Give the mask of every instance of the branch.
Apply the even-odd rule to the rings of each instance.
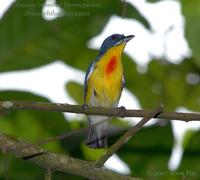
[[[24,101],[0,101],[0,113],[4,113],[6,109],[7,110],[32,110],[45,111],[64,112],[81,114],[94,115],[114,116],[123,117],[144,117],[149,114],[150,114],[150,110],[132,110],[128,109],[126,110],[122,113],[121,109],[117,108],[113,108],[93,107],[83,108],[82,106],[78,105],[74,105],[55,103],[34,102]],[[163,112],[156,117],[158,118],[172,120],[192,121],[200,121],[200,113],[187,113],[167,112]]]
[[[16,156],[24,159],[42,167],[48,170],[59,171],[64,173],[68,173],[81,176],[86,178],[93,179],[101,180],[108,179],[130,180],[134,180],[139,179],[128,176],[121,175],[104,168],[96,168],[95,163],[74,158],[68,156],[55,153],[48,152],[38,146],[33,146],[30,144],[19,138],[18,138],[4,134],[5,133],[0,133],[0,148],[2,149],[6,148],[8,150],[7,151],[11,152]],[[23,148],[28,146],[31,148],[27,148],[25,149]],[[28,158],[25,157],[30,157]]]
[[[106,169],[104,169],[101,167],[109,157],[125,144],[133,135],[141,129],[144,124],[154,117],[159,118],[173,120],[191,121],[196,120],[200,120],[200,113],[187,113],[165,112],[159,113],[162,111],[161,107],[157,108],[153,111],[145,110],[128,110],[120,108],[113,108],[93,107],[83,108],[83,106],[78,105],[74,105],[55,103],[34,102],[24,101],[0,101],[0,114],[4,114],[6,111],[15,110],[34,110],[43,111],[64,112],[81,114],[92,115],[116,116],[123,117],[144,117],[141,121],[124,134],[115,144],[110,147],[105,155],[100,158],[98,162],[90,162],[66,156],[59,154],[48,152],[36,145],[30,144],[18,138],[18,139],[12,137],[4,134],[0,132],[0,148],[5,149],[12,152],[17,156],[24,159],[32,162],[41,166],[45,169],[51,171],[58,171],[66,173],[70,173],[76,175],[82,176],[86,178],[93,179],[136,179],[131,177],[118,174]],[[84,131],[84,129],[80,131]]]
[[[116,152],[126,143],[127,143],[128,140],[136,133],[151,119],[155,117],[161,113],[163,109],[161,105],[150,112],[151,113],[147,115],[139,122],[133,127],[128,130],[118,141],[109,148],[105,154],[101,157],[100,158],[96,163],[97,167],[102,167],[107,160]]]

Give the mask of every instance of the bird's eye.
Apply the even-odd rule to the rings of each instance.
[[[112,40],[116,40],[117,38],[116,34],[115,36],[114,34],[112,37]]]

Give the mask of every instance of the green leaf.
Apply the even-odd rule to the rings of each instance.
[[[84,144],[83,143],[81,147],[82,147],[83,154],[86,160],[91,160],[95,161],[99,159],[104,153],[105,155],[106,149],[93,149],[88,147]]]
[[[199,37],[200,31],[200,22],[199,24],[200,13],[199,9],[200,5],[200,1],[198,0],[188,1],[190,0],[184,0],[180,1],[182,5],[182,11],[186,20],[186,37],[189,42],[189,46],[191,47],[194,59],[194,61],[199,68],[200,66],[200,56],[199,43],[199,39],[196,37]]]
[[[66,89],[72,98],[73,97],[76,101],[77,102],[79,103],[77,104],[83,104],[83,86],[75,82],[68,82],[66,85]]]

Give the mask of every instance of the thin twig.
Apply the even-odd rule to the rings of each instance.
[[[94,107],[90,107],[83,109],[82,106],[78,105],[74,105],[55,103],[34,102],[24,101],[0,101],[0,107],[1,111],[3,110],[7,111],[8,110],[32,110],[43,111],[60,112],[64,112],[81,114],[92,115],[100,115],[117,117],[121,117],[121,113],[118,108],[114,108]],[[200,121],[200,113],[187,113],[167,112],[163,112],[157,116],[157,118],[164,119],[172,120],[191,121]],[[149,114],[150,114],[150,110],[132,110],[128,109],[124,111],[124,116],[122,117],[144,117]]]
[[[45,139],[43,139],[39,141],[34,144],[33,143],[33,147],[35,145],[41,145],[49,143],[49,142],[61,140],[69,137],[74,135],[78,133],[84,132],[88,130],[88,128],[82,128],[80,129],[75,130],[68,132],[64,133],[60,135],[52,137]],[[27,148],[26,146],[25,148]]]
[[[122,18],[125,18],[126,14],[126,1],[124,0],[122,2]]]
[[[155,117],[162,112],[163,109],[161,105],[150,112],[151,113],[147,115],[139,122],[133,127],[129,129],[126,133],[117,140],[117,142],[112,145],[103,156],[101,156],[99,160],[96,163],[97,167],[102,167],[107,160],[128,141],[133,135],[141,129],[144,125],[145,124],[151,119]]]

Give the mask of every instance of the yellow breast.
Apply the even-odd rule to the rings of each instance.
[[[123,72],[123,68],[121,60],[121,53],[124,47],[123,43],[122,45],[116,46],[108,50],[95,65],[92,73],[88,80],[88,85],[87,89],[88,89],[86,97],[86,103],[89,105],[98,106],[111,107],[117,105],[118,102],[121,95],[122,85]]]

